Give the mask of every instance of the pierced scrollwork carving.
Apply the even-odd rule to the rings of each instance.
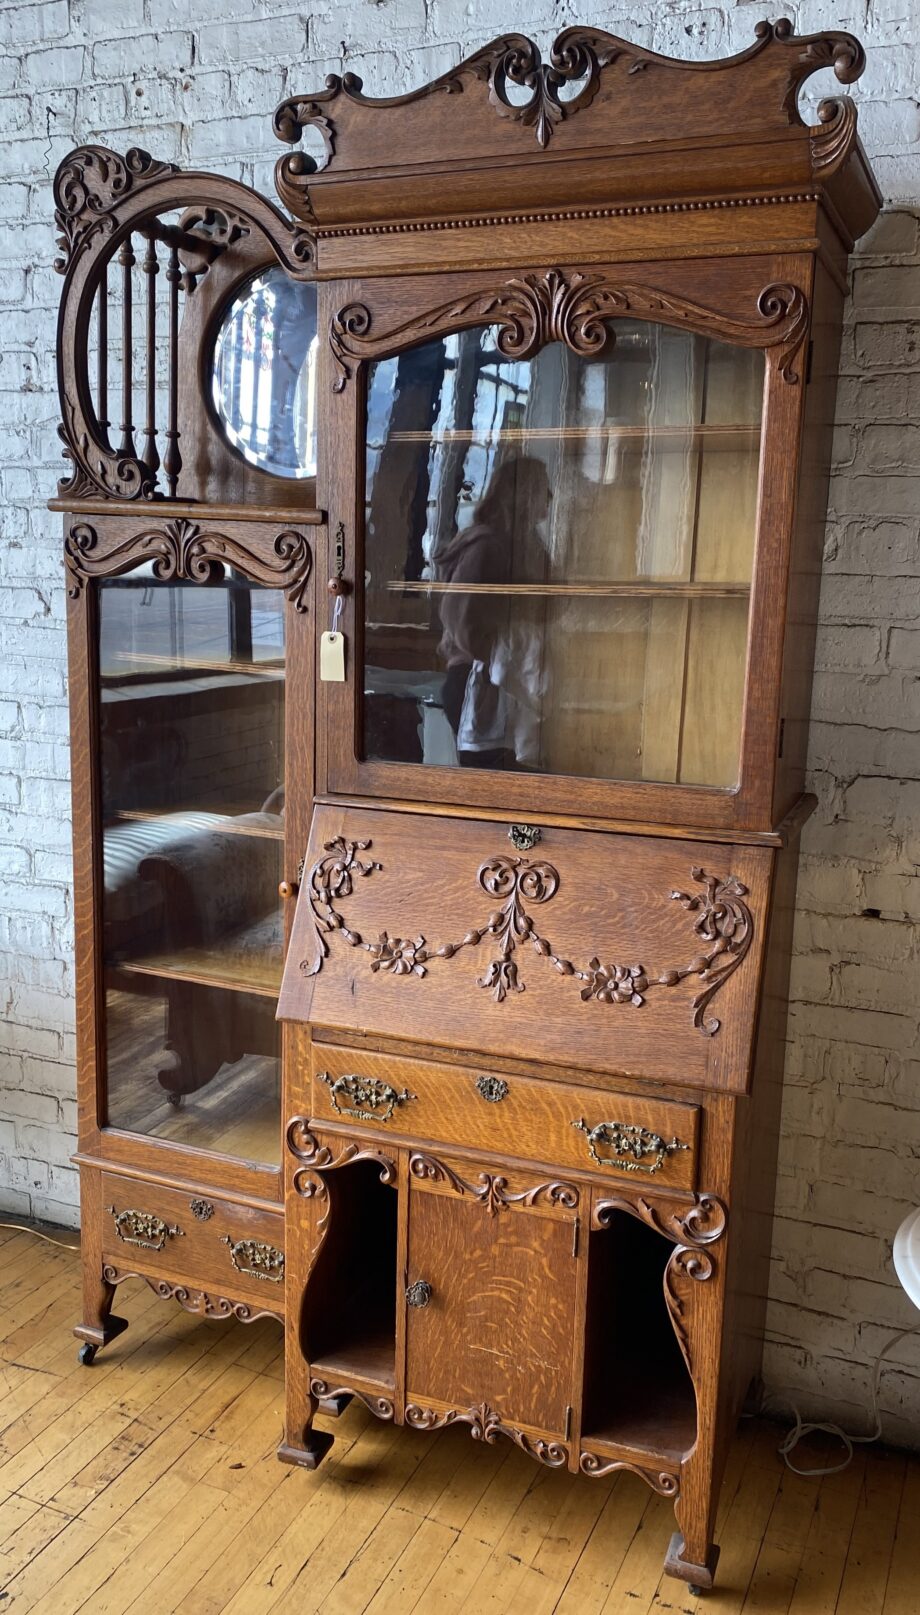
[[[715,1273],[715,1260],[707,1250],[678,1244],[673,1252],[666,1267],[664,1277],[664,1295],[675,1333],[689,1373],[694,1378],[690,1330],[687,1318],[688,1305],[695,1285],[709,1281]]]
[[[439,1410],[420,1404],[410,1403],[405,1410],[405,1423],[414,1429],[429,1431],[459,1423],[469,1425],[472,1438],[493,1446],[500,1436],[506,1436],[528,1454],[552,1468],[565,1467],[569,1456],[567,1448],[560,1442],[534,1437],[504,1422],[500,1414],[486,1402],[464,1410],[455,1409]]]
[[[375,1395],[352,1386],[335,1386],[320,1378],[315,1378],[310,1381],[310,1394],[320,1400],[334,1399],[345,1396],[358,1397],[374,1416],[384,1421],[391,1421],[394,1416],[394,1405],[391,1400],[381,1395]]]
[[[589,1450],[581,1451],[579,1459],[579,1468],[583,1474],[596,1478],[602,1478],[617,1470],[627,1470],[635,1474],[654,1490],[664,1497],[675,1499],[680,1495],[679,1476],[672,1472],[651,1467],[647,1467],[622,1459],[607,1458]]]
[[[347,944],[370,954],[370,970],[398,976],[426,977],[433,961],[451,959],[465,948],[479,946],[487,937],[498,943],[499,953],[477,982],[500,1004],[512,992],[524,992],[515,953],[527,943],[562,975],[582,983],[581,1000],[641,1007],[652,990],[674,987],[693,975],[705,984],[692,1001],[692,1024],[704,1036],[713,1037],[722,1023],[706,1013],[714,996],[743,962],[753,939],[753,915],[744,900],[749,890],[736,876],[711,876],[695,865],[690,875],[704,890],[696,893],[672,891],[671,898],[696,915],[693,932],[707,947],[686,964],[655,973],[640,965],[603,962],[595,955],[583,969],[559,955],[536,928],[526,906],[549,902],[558,890],[560,876],[554,865],[501,855],[483,862],[476,875],[482,891],[504,900],[479,928],[469,930],[459,939],[432,946],[421,933],[410,941],[382,932],[373,943],[348,926],[336,904],[353,893],[355,876],[367,877],[383,868],[377,860],[361,861],[356,854],[369,850],[372,840],[351,841],[339,836],[326,843],[309,876],[309,897],[317,946],[316,958],[300,962],[300,972],[311,977],[319,971],[329,954],[328,935],[338,932]]]
[[[130,191],[135,191],[152,181],[178,172],[175,165],[156,160],[142,148],[131,148],[124,156],[97,145],[87,145],[71,152],[58,168],[53,185],[55,208],[54,218],[59,234],[56,242],[61,254],[53,266],[58,273],[65,274],[78,249],[85,247],[94,236],[100,233],[110,233],[115,225],[110,211]]]
[[[169,1225],[165,1220],[154,1214],[129,1208],[120,1211],[113,1205],[107,1208],[113,1218],[117,1237],[124,1243],[146,1250],[159,1252],[165,1248],[168,1239],[183,1236],[183,1231],[178,1225]]]
[[[229,1235],[223,1235],[220,1241],[228,1246],[233,1267],[241,1274],[267,1282],[282,1283],[284,1275],[284,1252],[267,1243],[250,1239],[235,1240]]]
[[[671,1153],[689,1150],[690,1146],[673,1136],[669,1142],[653,1131],[637,1125],[618,1122],[602,1123],[590,1128],[583,1117],[572,1122],[572,1126],[587,1134],[590,1155],[597,1164],[628,1172],[641,1172],[652,1175],[659,1171]],[[599,1154],[600,1148],[606,1148],[612,1153],[605,1155]]]
[[[174,1300],[189,1313],[215,1320],[235,1319],[240,1322],[249,1323],[265,1318],[271,1318],[281,1321],[281,1313],[265,1308],[258,1308],[243,1302],[234,1302],[227,1298],[155,1278],[148,1275],[122,1270],[111,1265],[104,1265],[102,1275],[106,1283],[117,1285],[129,1279],[140,1278],[161,1298]]]
[[[557,340],[581,355],[599,354],[616,337],[606,322],[625,317],[647,318],[747,347],[780,347],[782,376],[792,384],[800,379],[792,364],[808,332],[808,308],[804,293],[796,285],[773,283],[763,288],[757,300],[757,319],[739,320],[679,296],[630,282],[615,282],[603,274],[550,268],[540,273],[517,277],[448,301],[381,331],[374,328],[372,313],[364,304],[348,304],[331,317],[329,340],[336,372],[334,391],[341,392],[353,374],[353,363],[383,356],[405,345],[486,323],[498,327],[497,348],[506,358],[528,359],[546,344]]]
[[[290,1121],[286,1130],[287,1149],[301,1165],[294,1172],[293,1184],[295,1191],[305,1198],[326,1198],[328,1191],[321,1174],[360,1161],[374,1161],[380,1168],[380,1181],[394,1187],[397,1181],[396,1161],[371,1146],[350,1142],[345,1144],[339,1154],[334,1156],[329,1146],[322,1142],[312,1133],[307,1117],[297,1116]]]
[[[532,1208],[540,1206],[557,1207],[567,1210],[577,1210],[580,1198],[579,1191],[575,1185],[557,1180],[542,1182],[520,1192],[509,1192],[507,1177],[482,1171],[474,1184],[462,1178],[444,1161],[417,1151],[410,1156],[409,1174],[418,1180],[445,1185],[460,1195],[468,1195],[481,1204],[493,1216],[515,1204]]]
[[[316,1078],[329,1088],[333,1108],[337,1113],[350,1118],[372,1122],[387,1123],[397,1107],[418,1098],[405,1087],[401,1092],[381,1080],[355,1074],[344,1074],[334,1078],[327,1072],[316,1072]]]
[[[68,594],[77,599],[87,579],[117,576],[152,558],[153,575],[162,581],[177,579],[204,584],[213,583],[221,574],[224,566],[230,566],[255,582],[282,587],[298,613],[307,611],[306,591],[312,565],[312,552],[304,535],[289,528],[275,535],[270,558],[226,535],[207,531],[191,520],[174,519],[165,521],[162,527],[134,530],[104,553],[95,554],[99,541],[96,529],[86,522],[73,523],[64,544],[65,565],[68,573]]]
[[[689,1206],[685,1200],[670,1200],[657,1194],[653,1200],[642,1196],[608,1196],[595,1203],[591,1222],[592,1229],[609,1229],[614,1214],[621,1211],[635,1217],[676,1243],[701,1248],[714,1244],[723,1236],[727,1223],[726,1207],[716,1195],[696,1194]]]

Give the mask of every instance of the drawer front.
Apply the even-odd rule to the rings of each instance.
[[[396,811],[318,805],[314,817],[279,1003],[280,1018],[448,1048],[569,1065],[575,1057],[585,1070],[742,1091],[747,1087],[773,855],[768,848],[429,816]]]
[[[283,1314],[284,1290],[284,1215],[244,1206],[211,1195],[169,1188],[110,1173],[102,1176],[103,1253],[105,1262],[122,1270],[165,1275],[217,1297],[256,1299],[267,1310]]]
[[[691,1191],[696,1187],[699,1106],[616,1095],[585,1086],[490,1073],[487,1068],[459,1067],[314,1043],[311,1109],[315,1121],[350,1122],[362,1129],[523,1158],[588,1173]]]

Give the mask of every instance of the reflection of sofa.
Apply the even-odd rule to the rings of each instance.
[[[281,919],[277,898],[281,843],[277,837],[256,832],[281,830],[283,818],[266,811],[234,817],[205,812],[191,812],[119,823],[106,829],[104,839],[105,895],[105,954],[108,969],[117,971],[118,988],[165,997],[168,1024],[159,1081],[174,1102],[208,1083],[223,1064],[235,1062],[245,1054],[273,1054],[276,1040],[273,999],[241,995],[207,983],[209,978],[264,986],[281,962]],[[159,974],[159,967],[182,975]]]

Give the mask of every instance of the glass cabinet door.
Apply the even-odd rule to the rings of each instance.
[[[284,836],[284,600],[280,592],[256,586],[216,562],[209,585],[161,583],[148,567],[98,584],[99,744],[104,851],[103,947],[106,1021],[107,1125],[261,1163],[278,1164],[280,1145],[280,1037],[274,1014],[282,963],[282,926],[278,895]]]
[[[738,784],[764,387],[764,354],[652,323],[616,320],[603,351],[584,357],[555,342],[527,361],[503,356],[492,326],[449,335],[369,366],[367,404],[363,703],[359,750],[365,760],[730,788]]]

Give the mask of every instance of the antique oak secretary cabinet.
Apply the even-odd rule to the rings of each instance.
[[[677,1520],[666,1568],[698,1587],[712,1585],[714,1511],[726,1439],[758,1368],[767,1280],[789,949],[830,439],[847,254],[880,206],[848,98],[824,100],[811,127],[796,110],[800,85],[820,68],[849,84],[865,60],[848,34],[797,37],[780,21],[732,60],[684,65],[594,30],[568,29],[545,62],[521,35],[497,40],[423,90],[374,102],[351,75],[278,107],[278,191],[293,220],[242,184],[93,146],[73,152],[58,169],[61,431],[72,469],[53,504],[64,513],[73,714],[84,1303],[84,1361],[120,1331],[112,1298],[131,1273],[204,1316],[277,1316],[286,1326],[286,1460],[313,1468],[333,1439],[313,1418],[358,1395],[377,1416],[427,1432],[458,1421],[487,1443],[506,1436],[541,1463],[592,1478],[624,1466],[674,1502]]]

